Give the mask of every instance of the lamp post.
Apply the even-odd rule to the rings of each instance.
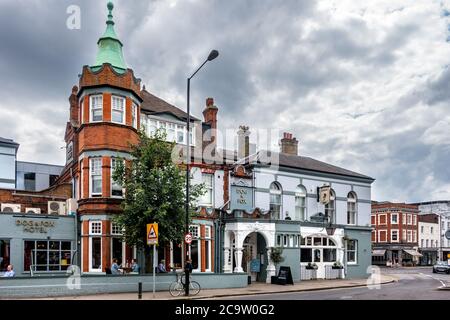
[[[189,167],[190,159],[190,83],[191,79],[195,76],[206,63],[213,60],[218,57],[219,53],[217,50],[212,50],[206,60],[202,64],[187,80],[187,125],[186,144],[187,148],[186,173],[186,196],[185,209],[186,213],[185,222],[185,230],[186,234],[189,233],[189,204],[190,196],[189,192],[190,180],[190,165]],[[185,263],[185,295],[188,296],[189,294],[189,276],[190,270]],[[186,259],[188,256],[189,248],[189,244],[185,243],[185,249]]]

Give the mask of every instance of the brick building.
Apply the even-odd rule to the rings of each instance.
[[[401,265],[409,263],[418,263],[421,254],[417,251],[418,245],[418,217],[419,211],[418,206],[404,203],[378,202],[373,202],[372,206],[371,223],[373,228],[372,232],[373,264],[386,264],[397,263]]]

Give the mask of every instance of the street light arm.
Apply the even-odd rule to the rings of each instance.
[[[208,61],[209,60],[205,60],[199,68],[187,79],[190,80],[200,71],[200,70]]]

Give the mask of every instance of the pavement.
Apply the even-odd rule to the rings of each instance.
[[[177,297],[172,297],[168,291],[158,292],[154,294],[151,292],[144,292],[142,295],[142,300],[180,300],[209,299],[225,297],[233,297],[251,295],[274,294],[280,293],[301,292],[324,290],[342,288],[367,287],[368,279],[339,279],[335,280],[312,280],[304,281],[290,285],[280,285],[261,283],[255,283],[243,288],[221,289],[202,289],[198,295],[187,297],[183,296]],[[34,299],[32,300],[138,300],[138,294],[136,293],[100,294],[95,295],[77,296],[54,297]],[[379,275],[380,284],[385,284],[398,281],[398,278],[392,275]],[[369,279],[369,284],[373,283]]]

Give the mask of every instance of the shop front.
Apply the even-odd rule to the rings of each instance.
[[[38,274],[61,273],[65,273],[69,266],[73,264],[78,264],[76,260],[76,218],[73,216],[68,216],[17,214],[2,213],[0,216],[0,272],[4,272],[9,264],[13,265],[17,276],[28,276]]]

